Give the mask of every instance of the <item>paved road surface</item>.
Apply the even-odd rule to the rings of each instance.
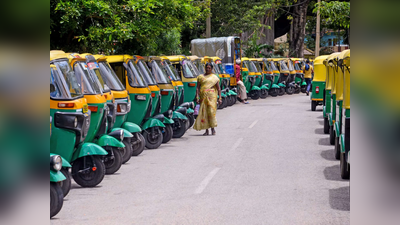
[[[311,112],[309,97],[301,94],[253,101],[248,105],[239,104],[217,111],[218,127],[216,136],[201,136],[202,132],[198,132],[191,129],[180,139],[175,139],[155,150],[146,150],[139,157],[133,158],[116,174],[106,177],[98,188],[81,188],[73,182],[73,188],[65,200],[63,210],[50,222],[53,224],[218,224],[350,224],[349,183],[341,180],[339,172],[339,162],[334,159],[333,147],[329,145],[329,136],[323,134],[323,123],[321,107],[315,112]]]

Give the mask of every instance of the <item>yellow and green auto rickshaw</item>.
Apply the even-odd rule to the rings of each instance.
[[[145,146],[149,149],[153,149],[157,148],[162,144],[163,138],[162,132],[166,126],[163,124],[164,118],[162,114],[151,117],[153,111],[153,107],[152,103],[153,99],[152,93],[146,81],[136,63],[136,59],[132,56],[128,55],[115,55],[113,56],[106,56],[107,60],[115,72],[118,78],[124,85],[129,94],[129,97],[131,101],[131,110],[128,114],[127,121],[140,125],[142,129],[142,134],[145,140]]]
[[[230,83],[232,79],[231,72],[227,71],[230,69],[229,65],[227,64],[223,64],[221,60],[216,60],[216,65],[224,78],[223,80],[223,84],[221,84],[221,90],[226,93],[225,94],[227,97],[227,106],[231,106],[235,104],[237,100],[237,88],[234,86],[238,85],[236,83],[236,77],[234,81],[235,83],[233,87]],[[228,70],[227,69],[228,66]]]
[[[50,153],[60,155],[65,163],[69,162],[72,166],[72,176],[76,183],[83,187],[93,187],[99,184],[103,180],[105,173],[105,166],[102,158],[108,154],[103,148],[94,143],[85,142],[90,128],[91,120],[91,112],[88,108],[87,101],[84,97],[81,83],[78,81],[85,78],[78,77],[74,72],[69,63],[68,56],[62,51],[50,51],[50,115],[53,119],[52,134],[50,138]],[[64,196],[68,193],[71,182],[68,171],[68,165],[63,163],[63,168],[66,179],[62,185]]]
[[[338,141],[340,152],[340,170],[342,179],[350,179],[350,50],[344,50],[338,57],[338,65],[340,69],[341,73],[340,74],[343,78],[343,87],[342,106],[339,110],[340,115],[339,116],[339,120],[338,129],[336,133],[339,137]],[[345,117],[343,123],[343,113]]]
[[[264,59],[264,63],[266,68],[268,68],[268,71],[272,71],[272,85],[269,91],[269,96],[270,94],[273,98],[274,97],[278,96],[281,91],[281,86],[279,86],[284,84],[279,83],[280,73],[279,69],[278,68],[275,63],[274,59],[268,58],[270,59]]]
[[[201,58],[197,56],[187,56],[187,58],[189,58],[198,70],[198,74],[201,75],[199,74],[203,74],[205,73],[204,69],[204,65],[202,63],[202,58]]]
[[[243,82],[246,88],[247,93],[248,91],[248,96],[253,99],[256,100],[260,98],[261,89],[258,86],[257,79],[259,83],[260,82],[262,74],[263,73],[259,72],[256,66],[253,61],[246,57],[243,57],[241,61],[242,74]]]
[[[271,61],[278,70],[279,72],[279,76],[276,76],[275,79],[277,79],[276,83],[280,88],[278,94],[280,96],[281,96],[285,94],[286,86],[286,81],[289,74],[290,73],[286,63],[283,60],[285,59],[281,58],[272,58],[268,60]],[[275,72],[274,73],[275,75]]]
[[[317,106],[323,104],[323,99],[325,91],[326,82],[326,70],[325,66],[323,62],[329,56],[320,56],[315,59],[314,64],[314,76],[312,81],[312,85],[311,96],[310,95],[311,101],[311,111],[315,111]]]
[[[131,156],[137,156],[143,152],[145,146],[145,142],[144,138],[141,133],[141,129],[138,125],[131,122],[127,122],[127,116],[131,109],[131,101],[129,97],[128,93],[124,86],[118,78],[115,72],[108,63],[107,58],[103,55],[93,55],[98,63],[103,81],[111,90],[115,104],[116,112],[115,121],[112,126],[109,126],[109,132],[116,131],[122,129],[124,132],[124,137],[123,142],[125,146],[122,156],[123,158],[122,162],[123,164],[130,160]],[[111,99],[107,99],[107,102],[110,103]]]
[[[296,84],[296,88],[295,92],[296,94],[302,92],[302,93],[306,93],[307,84],[305,81],[303,69],[303,66],[305,66],[305,62],[303,58],[293,58],[291,59],[293,62],[294,68],[296,72],[295,82]]]
[[[285,82],[286,88],[285,90],[288,95],[292,95],[299,87],[298,86],[295,82],[296,74],[296,70],[295,70],[293,61],[291,59],[287,58],[288,59],[284,59],[284,61],[287,66],[289,70],[289,75],[286,80]]]
[[[124,135],[124,130],[119,130],[108,133],[109,126],[112,126],[115,121],[116,111],[116,106],[111,91],[104,81],[101,76],[99,67],[94,57],[88,54],[80,55],[72,53],[74,54],[68,54],[69,62],[75,73],[79,79],[78,82],[81,84],[84,96],[86,98],[88,106],[91,111],[91,122],[87,138],[84,140],[87,142],[93,142],[104,148],[109,154],[103,159],[106,169],[106,174],[112,174],[118,171],[122,164],[122,152],[126,148],[123,143]]]
[[[262,58],[252,58],[249,60],[253,61],[259,73],[261,73],[260,79],[257,78],[256,82],[257,86],[261,89],[260,92],[260,98],[264,99],[268,97],[268,93],[270,88],[272,84],[272,71],[268,71],[268,65],[265,65],[264,63],[264,59]]]

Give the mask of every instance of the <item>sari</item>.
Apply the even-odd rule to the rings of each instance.
[[[213,74],[205,76],[200,74],[197,79],[198,85],[200,85],[200,107],[199,112],[193,127],[194,129],[199,131],[205,129],[217,127],[216,113],[217,109],[218,92],[215,86],[219,81],[219,77]]]

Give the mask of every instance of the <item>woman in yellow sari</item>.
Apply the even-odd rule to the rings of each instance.
[[[197,76],[197,84],[196,96],[197,102],[200,106],[199,112],[193,127],[196,130],[201,130],[205,129],[207,131],[202,135],[209,135],[208,129],[211,128],[212,135],[216,135],[215,127],[217,127],[216,113],[217,107],[217,99],[221,105],[221,91],[219,83],[219,77],[212,73],[213,66],[211,63],[207,63],[205,67],[206,74]]]

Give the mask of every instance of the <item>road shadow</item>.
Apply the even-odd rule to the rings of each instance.
[[[326,179],[329,180],[334,181],[349,182],[347,181],[342,179],[340,175],[340,169],[339,165],[334,165],[336,166],[326,167],[323,172]]]
[[[328,137],[325,138],[323,138],[319,139],[318,143],[319,145],[328,146],[334,146],[330,144],[330,138]]]
[[[317,117],[319,119],[323,119],[324,118],[322,114],[321,116]]]
[[[343,187],[329,190],[329,199],[330,207],[333,209],[343,211],[350,211],[350,187],[348,186],[344,187]]]
[[[321,157],[329,161],[339,161],[335,159],[334,153],[334,149],[333,148],[329,150],[322,151],[320,155],[321,155]]]
[[[322,128],[319,128],[315,129],[315,134],[322,134],[323,136],[324,132],[324,129]]]
[[[324,125],[324,121],[319,120],[318,123],[323,126]]]
[[[75,183],[72,183],[71,186],[70,190],[71,188],[71,190],[76,189],[85,189],[88,187],[83,187]],[[90,189],[97,189],[102,187],[102,185],[100,184],[94,187],[90,187]],[[109,176],[108,174],[107,176]]]

